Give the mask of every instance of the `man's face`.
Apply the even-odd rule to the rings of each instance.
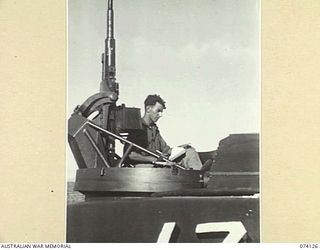
[[[152,106],[147,106],[146,111],[150,119],[153,123],[156,123],[159,118],[162,117],[162,113],[164,108],[163,109],[163,105],[157,102],[156,103],[156,104]]]

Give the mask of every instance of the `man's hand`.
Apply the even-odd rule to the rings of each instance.
[[[181,147],[185,149],[191,148],[191,144],[189,143],[185,144],[184,144],[177,146],[180,147]]]
[[[161,160],[162,159],[168,159],[171,153],[172,152],[168,153],[162,153],[161,151],[157,150],[156,152],[160,155],[159,159]]]

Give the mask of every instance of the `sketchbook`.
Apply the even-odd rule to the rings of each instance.
[[[176,160],[178,158],[184,154],[186,153],[186,149],[185,148],[180,146],[175,146],[177,147],[173,147],[171,151],[171,155],[169,156],[169,160],[172,161]]]

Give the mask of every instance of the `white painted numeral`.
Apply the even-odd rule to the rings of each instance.
[[[198,224],[196,228],[196,233],[220,232],[230,232],[227,236],[223,241],[223,243],[238,243],[243,237],[246,233],[247,232],[244,226],[243,225],[240,221],[232,221],[230,222],[214,222]]]
[[[174,222],[167,222],[169,223],[164,223],[164,224],[158,238],[157,243],[169,243],[169,241],[171,237],[173,231],[176,223]]]
[[[238,243],[243,237],[247,232],[242,222],[238,221],[231,221],[229,222],[214,222],[198,224],[196,227],[196,233],[222,232],[229,232],[229,233],[223,241],[223,243]],[[168,243],[172,235],[174,228],[177,224],[174,222],[168,222],[163,224],[163,226],[158,238],[157,242],[160,243]]]

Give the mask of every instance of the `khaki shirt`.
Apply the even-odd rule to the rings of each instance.
[[[136,133],[129,134],[128,139],[130,141],[137,144],[142,147],[146,149],[155,153],[159,151],[165,154],[169,152],[170,148],[162,137],[158,128],[156,124],[149,125],[145,124],[144,120],[142,118],[142,125],[143,127],[142,131],[140,131]],[[148,155],[147,154],[138,149],[134,148],[132,150],[141,154],[146,155]]]
[[[148,142],[146,149],[156,153],[158,151],[157,150],[165,154],[170,150],[170,148],[162,137],[158,128],[156,124],[153,124],[149,126],[144,123],[144,120],[142,120],[143,128],[147,133],[147,144]]]

